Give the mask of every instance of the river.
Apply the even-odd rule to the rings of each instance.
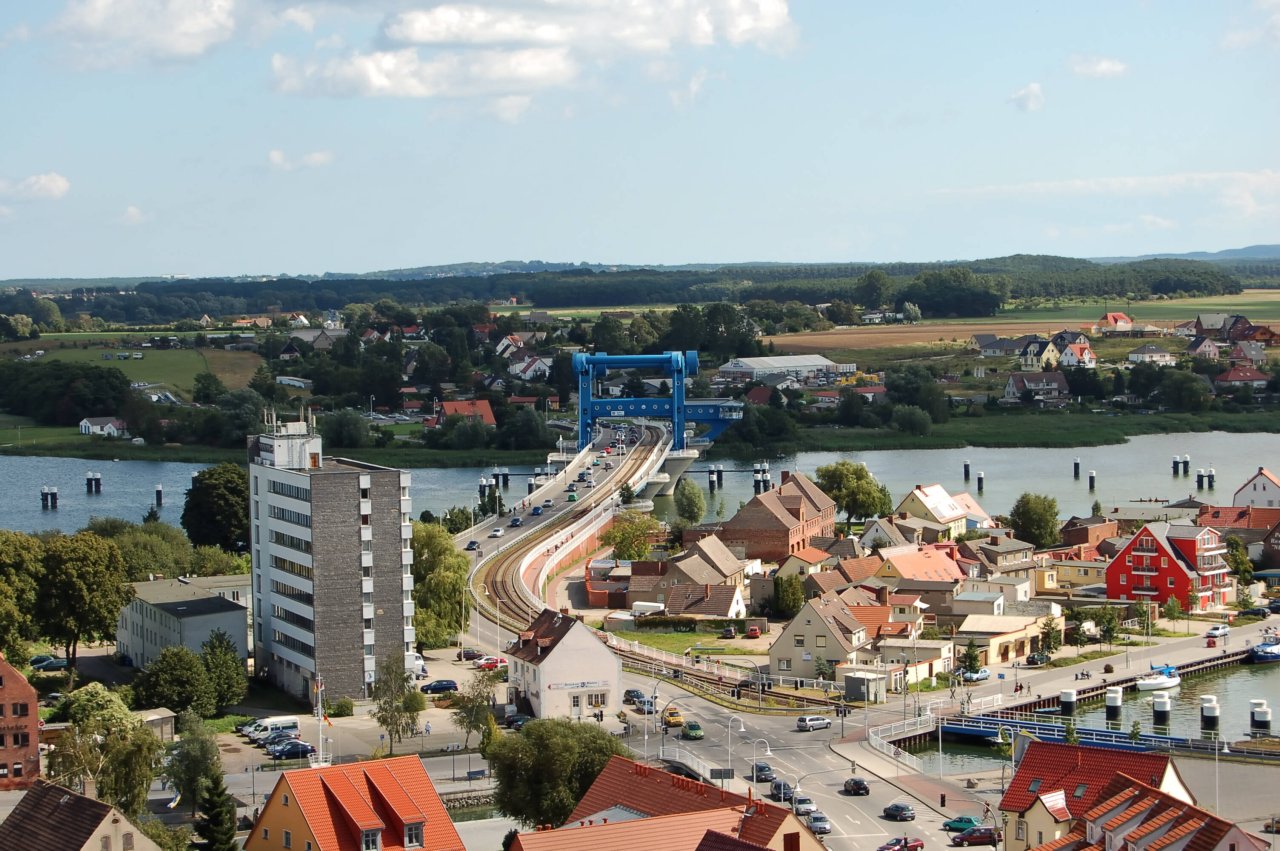
[[[843,453],[809,452],[769,460],[775,486],[783,469],[813,474],[817,467],[845,458],[863,462],[899,501],[915,484],[940,483],[953,493],[966,489],[962,464],[969,459],[974,478],[966,488],[976,495],[976,474],[985,472],[985,488],[979,499],[990,514],[1007,513],[1021,493],[1028,491],[1055,496],[1062,517],[1087,514],[1094,499],[1108,505],[1155,497],[1177,499],[1196,493],[1195,469],[1215,467],[1218,488],[1200,494],[1205,500],[1229,503],[1234,490],[1262,465],[1280,466],[1280,434],[1237,434],[1214,432],[1138,436],[1125,444],[1073,449],[1007,449],[893,450]],[[104,462],[70,458],[0,456],[0,481],[6,482],[0,502],[5,527],[24,531],[81,529],[93,514],[139,520],[154,501],[155,484],[162,484],[166,496],[161,517],[176,524],[191,476],[206,465],[172,462],[136,461]],[[428,509],[438,514],[455,505],[474,505],[479,476],[492,468],[413,468],[412,495],[415,513]],[[709,517],[715,516],[718,502],[723,500],[725,517],[752,496],[752,461],[724,461],[724,487],[707,500]],[[510,499],[523,497],[533,467],[511,467]],[[1172,477],[1169,466],[1173,455],[1191,455],[1191,477]],[[59,487],[59,510],[41,510],[40,487]],[[84,477],[87,470],[102,473],[102,494],[90,497],[85,494]],[[706,461],[696,461],[691,479],[707,490]],[[1087,471],[1098,471],[1096,491],[1088,491]],[[1081,458],[1082,478],[1074,480],[1071,467],[1075,458]],[[671,512],[670,499],[657,501],[660,516]]]

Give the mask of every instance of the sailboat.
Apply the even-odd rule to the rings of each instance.
[[[1141,691],[1167,690],[1178,687],[1181,682],[1180,674],[1175,666],[1169,665],[1157,665],[1153,663],[1151,672],[1137,678],[1135,684],[1137,689]]]

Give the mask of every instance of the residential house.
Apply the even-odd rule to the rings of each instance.
[[[882,384],[868,385],[856,386],[849,388],[851,392],[862,397],[866,402],[874,404],[886,402],[888,397],[887,388]]]
[[[965,578],[965,574],[956,561],[940,549],[912,546],[880,551],[884,561],[875,574],[877,578],[888,581],[906,579],[922,581],[958,581]]]
[[[1259,343],[1265,346],[1272,346],[1276,344],[1277,340],[1280,336],[1272,327],[1259,325],[1252,325],[1241,333],[1239,337],[1240,341],[1251,341]]]
[[[1189,343],[1186,350],[1187,354],[1193,357],[1204,358],[1210,360],[1218,360],[1221,356],[1221,346],[1210,337],[1202,336],[1196,336]]]
[[[773,388],[765,386],[755,386],[748,390],[744,395],[743,400],[748,404],[759,406],[767,405],[772,397]]]
[[[1280,521],[1264,534],[1261,556],[1261,562],[1265,571],[1269,572],[1270,576],[1260,576],[1270,587],[1280,584]],[[1257,571],[1254,576],[1258,576],[1264,571]]]
[[[441,403],[441,420],[451,416],[460,416],[467,420],[477,421],[489,426],[496,426],[496,420],[488,400],[445,401]]]
[[[716,533],[729,548],[743,553],[746,558],[777,562],[807,547],[814,536],[833,536],[835,521],[835,503],[804,475],[783,470],[779,487],[755,496],[730,519],[714,526],[703,525],[686,531],[686,542]]]
[[[1250,366],[1235,366],[1216,376],[1213,380],[1214,387],[1218,392],[1229,391],[1239,388],[1248,388],[1258,391],[1265,391],[1270,377]]]
[[[598,712],[613,714],[621,709],[621,661],[594,632],[577,619],[546,608],[534,621],[517,635],[515,642],[507,651],[509,685],[520,697],[528,700],[536,717],[566,717],[581,719]]]
[[[1165,754],[1042,741],[1019,737],[1017,768],[999,804],[999,810],[1008,817],[1004,843],[1005,851],[1021,851],[1029,845],[1036,846],[1061,838],[1099,802],[1113,778],[1122,771],[1187,804],[1195,803],[1169,755]]]
[[[1010,574],[1028,576],[1035,567],[1034,545],[1014,538],[1011,530],[994,530],[986,537],[961,542],[959,546],[960,552],[966,556],[979,562],[982,576],[986,577]]]
[[[775,579],[793,575],[805,576],[824,570],[838,563],[839,557],[812,546],[808,546],[801,550],[788,556],[774,573]]]
[[[1028,341],[1019,353],[1019,368],[1025,371],[1034,372],[1041,372],[1050,370],[1057,366],[1061,355],[1060,350],[1048,340],[1040,339]]]
[[[997,337],[984,342],[979,352],[981,357],[1018,357],[1026,342],[1014,339]]]
[[[161,851],[161,847],[150,839],[120,811],[105,803],[42,779],[36,779],[22,796],[0,826],[0,849],[45,849],[51,851]]]
[[[501,338],[496,345],[495,352],[499,357],[506,358],[511,358],[515,353],[524,348],[524,341],[519,337],[513,334],[510,334]]]
[[[312,324],[304,314],[295,312],[290,314],[287,318],[287,325],[291,328],[308,328]]]
[[[1255,327],[1251,321],[1246,317],[1242,315],[1233,315],[1224,326],[1223,331],[1223,337],[1230,342],[1235,342],[1246,339],[1251,329]]]
[[[840,570],[825,570],[804,575],[804,593],[805,599],[810,599],[836,593],[848,587],[852,584]]]
[[[842,533],[833,536],[813,536],[810,541],[810,545],[840,559],[851,558],[858,558],[866,555],[866,551],[862,548],[857,538],[846,536]]]
[[[955,645],[949,640],[930,640],[908,637],[888,636],[878,643],[875,656],[866,659],[862,664],[876,664],[888,674],[889,688],[902,693],[904,683],[920,683],[928,681],[939,674],[949,673],[955,666]]]
[[[602,816],[600,820],[591,819],[568,823],[554,830],[545,829],[518,835],[511,846],[511,851],[596,851],[601,848],[628,849],[651,849],[660,848],[664,851],[766,851],[768,846],[744,840],[736,835],[743,823],[756,816],[747,814],[754,804],[685,813],[636,818]]]
[[[116,639],[118,653],[136,668],[144,668],[152,662],[168,647],[186,647],[199,655],[203,645],[215,631],[221,630],[229,636],[241,661],[248,657],[247,606],[178,578],[131,583],[135,594],[118,615]]]
[[[1092,327],[1092,332],[1108,335],[1127,334],[1133,329],[1133,320],[1122,312],[1107,312]]]
[[[1246,832],[1234,823],[1188,803],[1180,796],[1168,793],[1135,778],[1123,768],[1110,778],[1094,806],[1073,822],[1072,829],[1057,840],[1034,846],[1033,851],[1081,851],[1135,849],[1193,851],[1266,851],[1271,847],[1268,840]],[[1070,814],[1063,805],[1056,815],[1064,818]]]
[[[297,360],[302,357],[302,353],[294,339],[290,339],[284,346],[277,355],[277,359],[283,361],[288,361]]]
[[[867,550],[877,550],[885,548],[899,547],[904,545],[921,543],[916,537],[916,530],[909,530],[897,524],[897,515],[889,515],[866,522],[863,534],[859,540],[860,545]]]
[[[1176,357],[1166,350],[1152,343],[1146,343],[1128,352],[1127,359],[1131,364],[1146,363],[1158,366],[1172,366],[1176,364]]]
[[[128,437],[127,426],[124,420],[114,417],[90,417],[80,420],[79,429],[81,435],[103,436],[111,438]]]
[[[593,782],[566,821],[568,825],[629,823],[679,814],[699,813],[707,816],[706,826],[713,827],[721,823],[713,813],[731,807],[741,809],[743,815],[734,834],[738,839],[777,851],[824,851],[824,846],[788,807],[777,806],[752,794],[744,795],[678,776],[620,756],[613,756]],[[578,849],[580,845],[537,845],[537,851],[550,848]],[[665,848],[666,834],[655,844],[644,844],[644,848]],[[610,845],[611,848],[632,848],[636,845]]]
[[[1097,515],[1085,518],[1073,516],[1062,525],[1060,532],[1063,545],[1082,545],[1095,546],[1101,541],[1117,535],[1119,531],[1116,520]]]
[[[1232,346],[1227,356],[1229,362],[1233,365],[1246,365],[1258,368],[1266,365],[1268,358],[1265,346],[1261,342],[1251,341],[1239,341]]]
[[[39,750],[39,731],[43,723],[39,716],[37,691],[19,671],[0,653],[0,792],[29,788],[38,779],[41,769]]]
[[[1226,605],[1234,600],[1234,585],[1223,557],[1227,549],[1220,532],[1210,527],[1193,526],[1189,521],[1158,521],[1145,524],[1111,561],[1107,569],[1107,591],[1110,599],[1129,600],[1144,600],[1162,605],[1174,598],[1185,608],[1189,599],[1195,612]]]
[[[918,597],[927,608],[929,612],[935,614],[939,610],[949,609],[950,603],[956,593],[962,589],[962,581],[959,577],[949,580],[927,580],[903,579],[898,581],[894,589],[896,593],[912,595]]]
[[[1009,615],[1002,616],[976,614],[966,616],[956,629],[954,640],[963,647],[972,638],[985,664],[1006,663],[1014,659],[1019,659],[1039,649],[1042,617]]]
[[[207,314],[202,314],[199,320],[197,320],[202,329],[208,329],[212,327],[217,323]]]
[[[1025,394],[1030,394],[1030,400],[1039,402],[1054,401],[1069,398],[1071,394],[1064,374],[1058,371],[1050,372],[1021,372],[1010,375],[1004,391],[1004,398],[1011,401],[1023,399]]]
[[[1000,339],[999,335],[990,333],[978,333],[971,336],[967,342],[967,348],[982,355],[985,348],[993,344]]]
[[[1087,345],[1091,342],[1089,337],[1084,331],[1063,329],[1053,335],[1050,339],[1059,350],[1063,351],[1066,346],[1072,345],[1083,344]]]
[[[835,569],[851,584],[858,584],[874,577],[882,564],[882,559],[874,554],[858,558],[842,559]]]
[[[867,629],[850,613],[849,609],[838,596],[809,599],[797,614],[785,627],[769,649],[770,671],[779,676],[813,679],[819,676],[817,660],[822,658],[831,669],[845,662],[853,651],[868,641]]]
[[[667,560],[664,574],[671,584],[706,584],[742,586],[746,583],[746,572],[751,562],[741,560],[729,549],[719,537],[713,534],[691,543],[684,552]]]
[[[426,849],[430,851],[464,851],[464,846],[419,756],[411,755],[282,772],[244,844],[245,851],[285,849],[324,851],[401,851],[405,849]]]
[[[1195,322],[1195,331],[1197,336],[1204,336],[1216,339],[1225,339],[1225,333],[1233,318],[1231,314],[1223,313],[1202,313],[1197,315]]]
[[[985,529],[994,528],[996,525],[992,518],[978,502],[976,498],[967,492],[962,492],[952,497],[958,506],[966,512],[966,531],[971,531],[975,529]]]
[[[1069,559],[1054,559],[1037,567],[1035,593],[1039,595],[1064,593],[1069,595],[1072,590],[1089,587],[1100,588],[1105,594],[1106,584],[1106,573],[1110,560],[1092,561],[1085,561]]]
[[[1080,368],[1091,369],[1096,368],[1098,362],[1096,355],[1088,342],[1066,344],[1056,366],[1063,368]]]
[[[1196,525],[1213,527],[1226,536],[1234,536],[1247,546],[1250,558],[1257,558],[1260,554],[1260,544],[1266,536],[1267,531],[1280,521],[1280,504],[1273,507],[1264,507],[1248,505],[1240,507],[1232,506],[1201,506],[1200,511],[1195,521]]]
[[[742,587],[734,585],[708,585],[675,585],[669,588],[665,603],[667,614],[674,616],[689,616],[706,618],[733,619],[746,618],[747,608],[744,600]]]
[[[922,485],[916,484],[912,490],[898,505],[894,512],[900,517],[904,514],[925,519],[948,527],[947,538],[956,538],[966,530],[968,514],[940,484]]]
[[[1232,506],[1241,506],[1272,507],[1280,506],[1280,479],[1264,467],[1259,466],[1257,472],[1252,476],[1235,492],[1232,502]]]
[[[999,592],[962,591],[954,595],[951,606],[951,614],[959,616],[976,615],[991,615],[1000,616],[1004,615],[1004,595]]]
[[[524,357],[517,356],[513,358],[507,370],[510,375],[526,382],[540,381],[546,378],[550,373],[552,362],[550,358],[529,353]]]

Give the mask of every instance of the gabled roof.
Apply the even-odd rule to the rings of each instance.
[[[916,485],[911,492],[926,508],[938,522],[949,523],[967,515],[966,513],[939,483],[929,485]],[[900,505],[899,512],[903,511]]]
[[[790,555],[789,558],[798,558],[802,561],[810,565],[816,565],[832,557],[825,551],[812,546],[808,546]]]
[[[80,849],[85,846],[102,823],[112,812],[111,806],[37,777],[0,826],[0,848]]]
[[[874,576],[883,562],[881,558],[873,555],[857,558],[840,560],[835,569],[846,579],[852,583],[857,583]]]
[[[886,605],[875,605],[869,606],[851,605],[846,608],[852,616],[867,629],[867,638],[876,639],[892,635],[910,635],[912,625],[908,622],[891,622],[892,608]]]
[[[962,492],[953,496],[953,499],[960,508],[966,512],[968,518],[975,519],[979,521],[990,521],[991,517],[980,504],[975,497],[967,492]]]
[[[464,851],[464,847],[420,759],[416,755],[394,758],[288,771],[281,778],[273,797],[284,787],[289,790],[317,843],[317,851],[331,851],[359,847],[361,830],[383,828],[381,848],[385,851],[404,849],[404,824],[423,823],[424,848],[436,851]],[[246,847],[254,848],[251,837]]]
[[[1269,377],[1252,366],[1234,366],[1214,378],[1214,383],[1249,382],[1268,381]]]
[[[767,405],[772,395],[773,388],[762,386],[758,386],[750,389],[743,395],[746,402],[756,405]]]
[[[943,580],[964,578],[964,574],[955,561],[941,551],[930,548],[918,548],[913,551],[886,555],[886,561],[891,564],[902,578],[925,580]]]
[[[517,636],[516,642],[508,651],[508,655],[536,665],[549,655],[577,622],[575,618],[551,609],[544,609],[536,619]]]
[[[850,584],[849,580],[837,570],[826,570],[810,574],[805,577],[805,581],[813,584],[821,594],[837,590]]]
[[[1268,508],[1252,506],[1237,507],[1233,506],[1202,506],[1196,520],[1197,525],[1214,527],[1220,529],[1268,529],[1280,521],[1280,508]],[[1280,488],[1279,482],[1276,487]]]
[[[672,585],[668,591],[665,606],[670,615],[700,615],[718,617],[728,617],[740,592],[736,585]]]
[[[1274,487],[1280,488],[1280,481],[1277,477],[1264,467],[1260,466],[1255,474],[1245,481],[1245,483],[1234,493],[1237,495],[1244,491],[1256,479],[1260,477],[1264,478],[1270,482]]]
[[[797,472],[788,473],[784,471],[783,480],[777,491],[785,495],[797,493],[803,496],[810,504],[816,514],[828,509],[834,509],[836,503],[811,480],[806,476]]]
[[[1161,754],[1038,741],[1031,741],[1019,761],[1016,773],[999,805],[1002,812],[1025,813],[1037,798],[1058,790],[1065,791],[1065,806],[1072,817],[1080,818],[1097,803],[1114,775],[1122,770],[1135,777],[1140,777],[1158,788],[1171,764],[1170,757]]]
[[[741,573],[744,566],[717,535],[710,535],[697,541],[682,553],[670,559],[670,563],[676,566],[694,582],[707,582],[718,584]]]
[[[458,415],[468,418],[479,418],[485,425],[496,426],[496,421],[488,400],[446,401],[441,403],[443,416]]]
[[[513,846],[513,851],[597,851],[601,848],[621,849],[660,848],[664,851],[696,851],[703,848],[710,848],[754,851],[766,847],[733,838],[745,816],[746,806],[727,806],[712,810],[673,814],[619,821],[605,817],[587,822],[572,821],[557,829],[521,834]],[[703,844],[709,834],[727,839],[730,844]]]

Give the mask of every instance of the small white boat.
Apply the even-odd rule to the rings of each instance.
[[[1180,686],[1181,678],[1175,666],[1164,665],[1166,666],[1154,666],[1150,672],[1137,678],[1135,685],[1138,690],[1145,691],[1167,690]]]

